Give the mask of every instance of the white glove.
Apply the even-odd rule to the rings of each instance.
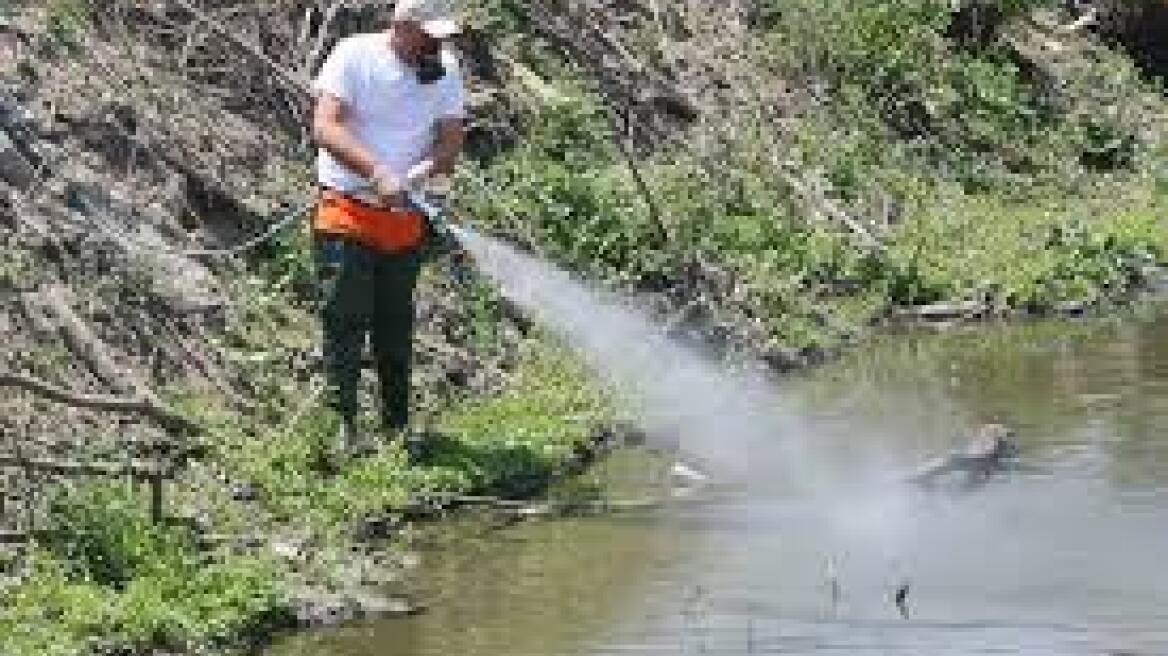
[[[402,183],[393,175],[389,168],[383,165],[377,165],[374,169],[371,178],[371,182],[377,195],[384,199],[394,198],[400,195],[404,190]]]
[[[407,189],[414,191],[418,191],[422,185],[430,176],[435,166],[433,159],[426,159],[410,168],[407,173],[405,185]]]

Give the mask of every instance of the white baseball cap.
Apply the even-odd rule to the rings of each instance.
[[[425,32],[435,38],[445,38],[461,32],[461,28],[449,3],[444,0],[397,0],[394,10],[393,21],[417,22]]]

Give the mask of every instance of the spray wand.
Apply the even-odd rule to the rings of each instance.
[[[426,218],[432,242],[431,252],[435,254],[449,254],[451,258],[451,275],[461,284],[466,284],[471,274],[470,268],[467,263],[467,257],[458,237],[458,232],[441,207],[428,201],[421,193],[411,191],[406,194],[408,204]]]
[[[458,239],[450,220],[439,206],[428,201],[421,193],[410,191],[405,194],[410,208],[419,212],[426,218],[432,233],[440,242],[440,246],[443,251],[458,249]]]

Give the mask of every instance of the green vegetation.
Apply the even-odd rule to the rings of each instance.
[[[406,465],[404,451],[396,446],[330,474],[321,464],[325,441],[333,428],[326,413],[314,409],[292,424],[251,425],[230,413],[202,409],[206,424],[217,426],[210,443],[212,461],[232,478],[258,486],[260,503],[244,509],[206,486],[193,491],[222,531],[271,537],[290,526],[322,545],[319,571],[310,572],[306,581],[337,585],[328,563],[342,559],[352,541],[351,530],[363,518],[399,516],[415,502],[436,493],[524,496],[539,492],[557,477],[611,414],[608,399],[580,382],[587,379],[578,362],[549,344],[538,345],[526,356],[513,382],[497,397],[466,400],[437,414],[431,450],[422,463]],[[46,538],[24,558],[25,576],[7,591],[0,605],[0,652],[14,656],[92,654],[115,648],[143,654],[152,649],[184,650],[241,648],[270,628],[287,625],[292,602],[291,585],[305,578],[273,555],[199,549],[190,528],[156,527],[150,522],[143,492],[123,484],[86,483],[60,495],[54,504]],[[274,403],[297,406],[290,395]],[[187,399],[187,408],[194,409],[198,400]]]
[[[187,653],[242,653],[275,629],[288,626],[305,589],[348,590],[360,530],[366,519],[396,525],[435,495],[491,495],[528,499],[565,477],[581,453],[616,413],[612,398],[593,384],[583,364],[552,337],[536,333],[522,342],[511,374],[498,392],[486,395],[458,394],[417,410],[428,440],[426,453],[410,464],[400,442],[389,445],[373,456],[337,465],[329,459],[329,442],[336,435],[336,418],[305,393],[309,383],[300,364],[288,356],[311,348],[316,330],[311,294],[305,297],[307,242],[298,234],[279,244],[277,254],[231,285],[238,302],[218,345],[252,387],[257,406],[247,414],[230,407],[222,397],[178,386],[166,392],[170,402],[205,428],[198,445],[206,452],[168,488],[166,514],[176,520],[160,527],[150,522],[145,487],[129,482],[78,481],[55,487],[41,539],[8,567],[20,569],[0,601],[0,654],[33,655],[147,654],[159,650]],[[467,291],[468,339],[486,352],[499,346],[499,297],[480,280]],[[262,548],[242,549],[199,542],[197,522],[209,524],[217,534],[261,538]],[[268,548],[279,540],[301,543],[306,560],[290,559]],[[245,484],[256,491],[252,502],[234,499],[229,484]],[[424,277],[425,296],[442,272],[430,270]]]
[[[1063,300],[1092,302],[1113,298],[1140,284],[1140,268],[1162,262],[1168,248],[1164,222],[1164,208],[1162,203],[1115,208],[1092,206],[1071,207],[1064,202],[1007,204],[987,198],[971,198],[947,213],[924,214],[911,222],[894,246],[889,260],[894,273],[889,279],[890,296],[912,302],[928,302],[956,298],[983,300],[995,307],[1043,309]]]
[[[1018,2],[1005,7],[1000,34],[982,47],[964,46],[948,34],[953,17],[947,3],[913,0],[873,3],[807,0],[763,6],[753,42],[741,45],[760,86],[773,79],[823,85],[828,95],[780,130],[750,104],[727,109],[725,124],[687,127],[636,163],[660,215],[655,217],[614,144],[620,137],[603,115],[605,101],[571,78],[544,81],[556,94],[528,109],[523,142],[479,168],[467,168],[462,199],[469,213],[491,231],[518,238],[548,257],[590,275],[642,287],[650,280],[677,281],[681,267],[698,256],[733,275],[745,299],[714,299],[733,322],[761,318],[774,341],[796,348],[826,346],[846,338],[890,306],[978,299],[999,310],[1045,311],[1064,301],[1091,302],[1120,295],[1139,284],[1143,269],[1168,258],[1163,195],[1165,103],[1160,91],[1121,54],[1077,41],[1063,46],[1078,54],[1055,62],[1031,60],[1016,44],[1040,38],[1012,19],[1048,2]],[[833,206],[849,214],[883,243],[880,250],[865,250],[854,232],[809,210]],[[823,191],[806,198],[784,181],[775,160],[786,160]],[[725,141],[724,151],[704,152],[694,143]]]
[[[121,485],[91,484],[59,498],[49,538],[27,554],[26,575],[20,583],[6,590],[0,617],[0,646],[6,654],[42,654],[61,655],[103,653],[112,648],[142,653],[154,648],[190,651],[201,646],[224,647],[282,620],[277,573],[273,564],[255,556],[231,556],[203,563],[186,533],[152,525],[140,494]]]
[[[558,61],[519,2],[481,0],[476,13],[492,47],[527,71],[501,80],[512,97],[517,139],[462,167],[456,199],[477,224],[603,283],[651,293],[668,289],[711,305],[712,321],[740,326],[756,348],[828,349],[854,337],[894,306],[974,299],[998,310],[1047,311],[1061,302],[1113,299],[1139,285],[1144,268],[1168,259],[1166,107],[1162,93],[1120,54],[1078,41],[1060,61],[1038,61],[1017,46],[1035,36],[1015,19],[1048,2],[1009,2],[996,37],[974,46],[953,38],[950,4],[925,0],[802,0],[759,2],[758,18],[736,47],[752,85],[732,101],[711,101],[710,117],[639,142],[616,129],[613,98],[598,95],[587,63]],[[290,358],[315,344],[311,260],[302,233],[275,244],[233,287],[234,310],[220,344],[258,406],[246,415],[215,394],[171,389],[169,399],[207,428],[206,455],[178,485],[169,510],[179,515],[197,508],[224,534],[305,535],[319,552],[316,564],[301,572],[276,555],[200,547],[189,528],[151,526],[140,493],[122,486],[88,483],[60,491],[48,536],[26,554],[0,605],[0,654],[67,654],[227,649],[288,620],[294,585],[336,582],[331,563],[353,546],[352,528],[364,519],[399,519],[420,499],[439,494],[535,495],[561,479],[581,449],[616,413],[614,400],[600,390],[579,362],[545,336],[507,338],[498,298],[481,282],[459,292],[462,349],[496,356],[510,338],[522,351],[496,394],[429,388],[420,419],[430,432],[429,451],[412,465],[399,444],[332,472],[326,452],[336,421],[305,395],[309,377]],[[69,44],[89,25],[84,2],[53,2],[48,27],[55,40]],[[659,36],[649,24],[624,28],[629,46],[642,61],[665,67]],[[778,81],[813,95],[783,102],[761,96]],[[224,482],[245,483],[257,491],[253,501],[233,499]],[[25,269],[24,261],[0,268],[0,283]],[[695,54],[694,71],[723,65]],[[583,495],[596,493],[585,480],[565,485]],[[421,295],[440,293],[432,280]]]
[[[358,462],[335,474],[328,469],[327,447],[336,430],[335,417],[314,407],[291,421],[276,421],[265,427],[244,426],[232,413],[204,411],[204,416],[218,423],[211,446],[214,461],[221,464],[232,479],[248,481],[259,487],[267,509],[276,521],[309,520],[321,527],[344,527],[357,518],[404,510],[413,501],[428,494],[514,494],[535,491],[515,489],[526,476],[546,480],[573,455],[573,448],[586,443],[603,426],[610,409],[603,396],[588,387],[579,365],[566,354],[547,344],[533,346],[504,390],[494,397],[465,399],[430,415],[429,447],[423,463],[408,468],[399,443],[378,455]],[[290,394],[272,401],[273,406],[303,408],[305,402]]]

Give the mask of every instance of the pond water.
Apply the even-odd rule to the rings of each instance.
[[[611,516],[532,521],[484,534],[478,521],[459,524],[422,555],[408,585],[430,608],[420,615],[289,636],[271,647],[268,656],[527,656],[627,654],[1167,654],[1168,635],[1168,493],[1168,315],[1161,310],[1145,317],[1054,322],[888,335],[829,366],[788,379],[776,386],[776,412],[783,413],[799,448],[781,458],[759,453],[751,481],[697,503],[672,503],[657,510]],[[1001,421],[1015,428],[1026,469],[994,478],[981,488],[921,490],[898,482],[914,465],[957,446],[963,433],[984,421]],[[906,619],[891,601],[895,588],[908,584]]]

